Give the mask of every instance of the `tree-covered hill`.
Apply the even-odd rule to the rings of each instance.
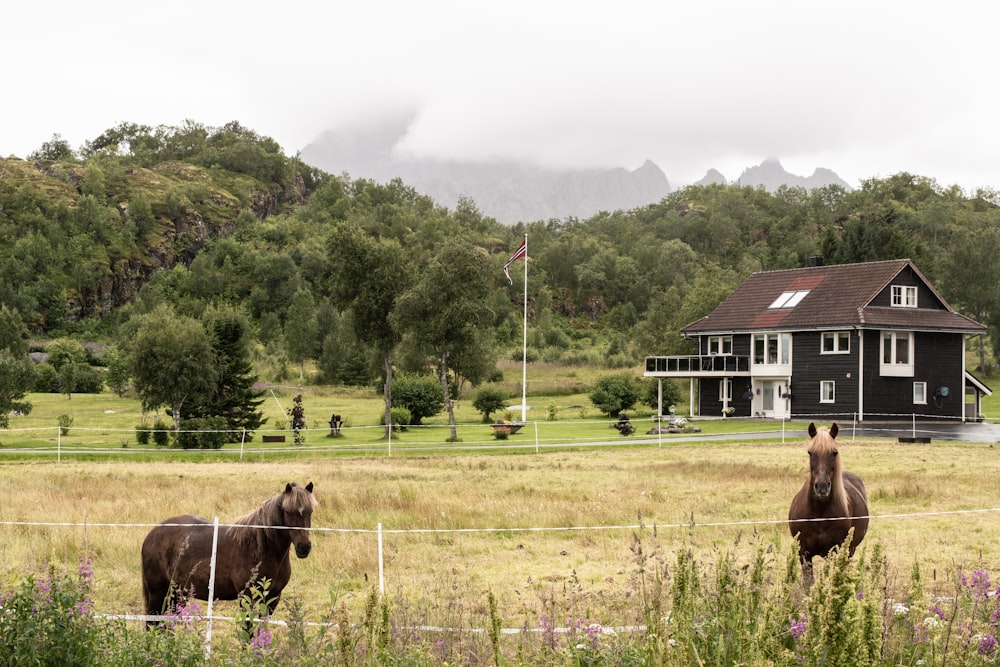
[[[189,122],[177,127],[150,128],[123,122],[75,151],[56,136],[27,159],[0,159],[0,305],[18,313],[33,337],[44,339],[67,335],[117,341],[130,331],[130,321],[165,304],[184,316],[200,318],[213,307],[234,307],[246,316],[258,341],[299,373],[305,360],[315,361],[323,381],[369,384],[390,364],[401,370],[433,368],[445,342],[427,340],[427,327],[411,326],[391,312],[397,297],[419,290],[427,319],[434,312],[432,274],[440,281],[485,280],[490,285],[468,284],[465,293],[476,296],[475,322],[449,322],[451,372],[472,382],[489,376],[489,359],[520,353],[521,271],[514,271],[510,287],[500,270],[525,233],[529,236],[529,354],[532,359],[617,366],[634,364],[645,355],[688,351],[677,330],[709,311],[751,272],[801,266],[820,254],[828,264],[910,257],[955,308],[997,329],[1000,324],[1000,281],[996,280],[1000,247],[1000,196],[991,190],[968,193],[907,173],[867,181],[851,192],[840,187],[764,189],[717,184],[687,187],[650,206],[577,219],[527,221],[509,228],[482,214],[470,199],[449,210],[397,180],[386,184],[323,173],[283,154],[278,144],[234,123],[216,129]],[[488,264],[490,271],[441,264],[447,257]],[[439,308],[456,310],[463,290],[440,290],[450,296]],[[372,328],[384,315],[394,331]]]

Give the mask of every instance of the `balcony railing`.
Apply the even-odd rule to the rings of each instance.
[[[686,356],[662,356],[646,357],[644,374],[648,376],[666,376],[670,375],[683,376],[750,374],[750,357],[737,355],[688,355]]]

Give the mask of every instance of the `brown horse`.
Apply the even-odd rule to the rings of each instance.
[[[865,487],[857,476],[844,470],[835,439],[839,429],[835,422],[828,428],[817,429],[812,422],[807,429],[811,438],[809,446],[810,470],[809,478],[793,499],[789,512],[789,528],[793,537],[798,536],[799,556],[806,586],[812,586],[812,558],[817,555],[826,557],[833,548],[843,544],[852,528],[853,532],[848,554],[852,555],[865,536],[868,525],[868,511]]]
[[[307,557],[311,549],[309,531],[312,513],[317,504],[312,492],[312,481],[303,487],[292,481],[279,493],[230,526],[219,526],[214,591],[214,599],[233,600],[248,593],[264,579],[269,581],[266,603],[268,615],[273,611],[291,575],[289,552],[292,544],[299,559]],[[160,615],[176,604],[178,597],[189,595],[202,600],[208,600],[211,557],[214,526],[203,518],[191,514],[168,519],[151,530],[142,544],[141,554],[143,595],[147,615]],[[147,626],[156,625],[155,621],[147,621]]]

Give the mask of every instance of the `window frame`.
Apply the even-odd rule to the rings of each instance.
[[[709,336],[708,341],[707,348],[709,356],[732,356],[733,352],[733,335],[720,335],[718,336]],[[725,350],[728,346],[728,351]]]
[[[821,333],[821,339],[820,354],[850,354],[851,332],[848,330],[840,330],[838,331],[826,331]],[[832,340],[832,349],[826,350],[826,343],[828,339]],[[840,346],[843,340],[846,344],[846,348]]]
[[[721,378],[719,386],[719,401],[723,403],[730,402],[732,401],[732,394],[733,384],[731,378]]]
[[[765,332],[751,335],[751,356],[753,365],[780,366],[792,364],[792,335],[788,332]],[[768,354],[772,347],[774,352],[773,357]]]
[[[891,306],[902,308],[918,308],[918,290],[916,286],[904,285],[891,285]]]
[[[913,404],[918,405],[925,405],[928,403],[927,396],[927,382],[923,381],[915,381],[913,384]],[[918,399],[918,387],[920,387],[923,395]]]
[[[879,334],[879,356],[880,376],[910,377],[914,376],[915,358],[915,336],[913,331],[881,330]],[[898,361],[898,353],[900,340],[906,340],[907,354],[907,360],[902,362]],[[886,346],[887,339],[891,341],[888,350]],[[890,361],[885,359],[888,351]]]
[[[819,399],[819,403],[824,404],[831,404],[836,402],[836,381],[832,380],[820,380]]]

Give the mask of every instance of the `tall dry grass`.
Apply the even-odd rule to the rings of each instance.
[[[313,621],[330,612],[335,599],[359,610],[379,576],[376,525],[382,524],[386,592],[407,602],[414,620],[468,624],[486,614],[490,592],[506,624],[534,624],[545,611],[573,614],[609,626],[634,624],[640,612],[635,576],[644,558],[673,563],[679,551],[689,551],[704,562],[728,553],[737,559],[754,557],[756,542],[788,550],[791,540],[784,522],[790,500],[807,475],[804,443],[689,444],[559,452],[390,458],[311,458],[282,463],[0,463],[0,567],[7,582],[51,563],[76,564],[81,556],[90,557],[95,574],[94,601],[102,613],[140,613],[139,548],[150,524],[187,511],[226,522],[246,513],[280,490],[287,481],[314,482],[320,505],[314,517],[313,551],[307,560],[296,560],[287,592]],[[878,541],[904,584],[915,561],[920,563],[928,589],[946,585],[957,565],[995,571],[1000,567],[1000,463],[992,446],[966,443],[901,444],[840,440],[846,467],[864,477],[874,515],[865,544]]]

